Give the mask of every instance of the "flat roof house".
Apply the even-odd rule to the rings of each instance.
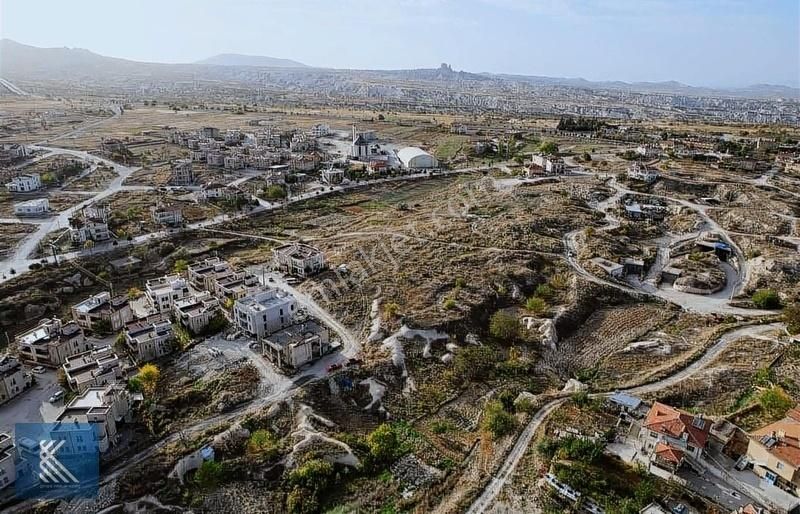
[[[275,268],[285,273],[304,278],[319,272],[324,269],[325,265],[324,254],[319,250],[311,246],[297,243],[285,245],[273,249],[273,257]]]
[[[656,169],[649,168],[643,164],[634,161],[628,168],[627,173],[627,177],[632,180],[640,181],[650,184],[659,178],[659,174]]]
[[[175,226],[179,226],[183,220],[181,207],[176,204],[171,204],[162,203],[151,207],[151,214],[153,222],[159,225]]]
[[[128,298],[123,295],[118,295],[112,298],[109,292],[103,291],[87,298],[72,307],[72,316],[76,323],[85,330],[101,332],[119,331],[133,319],[133,313]]]
[[[85,436],[94,434],[94,441],[102,454],[119,441],[119,429],[118,424],[131,421],[131,399],[130,394],[122,384],[116,384],[103,387],[90,387],[70,402],[57,417],[56,424],[50,432],[54,439],[63,439],[67,440],[67,446],[73,445],[83,446],[79,443],[85,442]],[[92,423],[94,430],[88,434],[79,424]]]
[[[32,192],[41,189],[42,185],[40,175],[35,173],[23,174],[13,177],[10,182],[5,184],[8,192],[13,193],[23,193]]]
[[[171,171],[170,184],[181,186],[191,185],[194,181],[194,177],[191,159],[182,159],[175,162],[172,167]]]
[[[48,214],[50,210],[49,206],[49,202],[47,198],[38,198],[14,204],[14,214],[17,216],[27,216],[31,217],[44,216]]]
[[[6,353],[0,356],[0,406],[18,395],[30,387],[32,382],[32,378],[30,374],[26,372],[17,358]]]
[[[187,268],[187,276],[191,285],[197,289],[201,290],[214,291],[217,278],[221,276],[228,276],[232,271],[230,264],[228,262],[217,257],[213,257],[196,262],[190,264]]]
[[[72,217],[69,221],[70,227],[70,237],[73,244],[81,244],[88,240],[97,241],[105,241],[111,239],[112,235],[108,227],[109,210],[104,206],[87,206],[82,210],[80,215]]]
[[[71,390],[81,393],[92,387],[99,387],[115,383],[124,375],[123,364],[110,345],[106,345],[83,353],[68,357],[62,368],[64,370],[67,383]]]
[[[264,352],[272,362],[281,367],[291,369],[295,369],[324,355],[330,350],[328,329],[315,321],[311,320],[291,326],[262,339]]]
[[[0,432],[0,491],[13,484],[16,480],[16,454],[14,442],[9,434]]]
[[[60,319],[54,318],[52,319],[44,319],[34,328],[17,336],[16,341],[20,359],[27,362],[52,367],[59,367],[66,361],[67,357],[90,350],[92,346],[85,338],[81,329],[77,323],[71,321],[64,324]]]
[[[240,299],[235,302],[233,310],[233,320],[238,327],[252,337],[260,338],[292,325],[296,311],[296,303],[294,297],[287,292],[277,289],[270,289]]]
[[[235,272],[230,275],[216,281],[215,293],[227,299],[237,300],[244,297],[256,293],[260,285],[257,275],[247,272]]]
[[[132,323],[127,326],[125,333],[126,345],[131,355],[137,363],[155,360],[173,351],[173,342],[175,338],[171,323],[166,315],[157,315],[149,318]]]
[[[163,313],[170,313],[176,300],[184,298],[191,293],[185,279],[176,274],[171,274],[155,279],[146,280],[145,295],[150,305],[156,312]]]
[[[174,310],[175,318],[185,327],[195,334],[201,333],[208,325],[212,319],[220,310],[220,305],[218,299],[214,297],[207,291],[202,291],[175,301]]]

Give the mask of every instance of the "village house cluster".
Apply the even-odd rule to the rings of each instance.
[[[328,353],[333,347],[327,328],[306,313],[291,294],[279,288],[263,285],[254,273],[237,269],[225,260],[213,257],[189,264],[186,271],[147,281],[142,297],[136,299],[102,290],[71,306],[71,320],[52,318],[42,319],[35,327],[16,336],[12,352],[0,356],[0,405],[31,388],[36,373],[45,368],[59,369],[64,378],[64,383],[75,395],[65,404],[49,411],[47,422],[55,423],[67,438],[79,436],[76,422],[97,424],[97,436],[93,439],[102,453],[117,444],[121,436],[119,424],[131,419],[133,404],[142,397],[127,391],[125,383],[142,363],[160,359],[175,351],[178,341],[178,326],[192,335],[206,334],[209,328],[216,332],[230,323],[233,331],[253,340],[253,345],[279,369],[290,372]],[[301,278],[322,271],[326,265],[322,253],[308,245],[290,244],[275,249],[272,267]],[[0,434],[0,466],[6,466],[5,452],[14,453],[13,442],[4,434]],[[0,488],[14,482],[14,473],[4,467],[5,474],[0,474]],[[112,346],[102,338],[120,331],[122,346]],[[64,397],[61,393],[50,400],[54,402]],[[24,365],[33,366],[32,373]]]
[[[641,464],[651,473],[668,480],[675,480],[691,488],[692,484],[683,479],[682,469],[692,469],[715,474],[733,490],[740,490],[760,503],[780,511],[790,512],[800,505],[800,406],[790,410],[783,419],[748,432],[743,430],[725,419],[689,413],[660,402],[649,404],[627,393],[617,392],[606,399],[606,408],[620,416],[616,441],[607,447],[610,452],[633,464]]]
[[[307,132],[295,131],[282,131],[273,126],[259,127],[255,130],[247,131],[232,129],[222,132],[214,127],[204,127],[196,131],[189,131],[173,129],[168,132],[167,139],[172,143],[188,148],[190,152],[190,160],[182,161],[172,169],[172,183],[176,185],[187,185],[193,183],[194,179],[191,172],[191,162],[201,162],[209,166],[233,170],[248,168],[260,170],[268,170],[273,166],[285,164],[292,170],[298,172],[312,171],[326,158],[325,153],[319,150],[318,139],[330,131],[323,126],[316,126]]]

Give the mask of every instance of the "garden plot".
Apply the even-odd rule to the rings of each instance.
[[[674,316],[674,311],[657,304],[644,304],[599,310],[590,315],[575,334],[559,342],[555,350],[548,350],[545,357],[547,365],[578,374],[578,378],[591,378],[600,370],[605,368],[605,359],[625,350],[629,344],[640,340],[647,334]]]

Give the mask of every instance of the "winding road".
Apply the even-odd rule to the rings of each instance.
[[[706,206],[684,200],[634,191],[623,187],[612,178],[607,185],[615,190],[614,195],[596,205],[596,209],[605,215],[606,225],[598,230],[607,231],[619,227],[620,221],[609,213],[610,208],[618,202],[623,195],[630,194],[653,197],[680,204],[691,209],[701,217],[704,227],[718,233],[726,243],[730,245],[737,259],[738,271],[726,262],[723,268],[726,274],[726,285],[722,291],[709,295],[701,295],[679,291],[671,287],[656,287],[653,277],[642,282],[636,281],[624,283],[601,278],[585,269],[578,259],[578,236],[585,231],[579,228],[564,235],[565,260],[575,272],[586,280],[622,291],[635,296],[654,296],[678,305],[688,311],[708,314],[713,313],[730,314],[749,317],[774,314],[774,312],[754,309],[748,309],[731,306],[730,299],[739,294],[747,281],[749,268],[744,254],[725,229],[707,215]],[[660,248],[659,255],[662,260],[667,259]],[[675,238],[675,241],[686,240],[683,236]]]

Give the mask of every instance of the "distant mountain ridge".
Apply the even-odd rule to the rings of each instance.
[[[260,56],[230,53],[223,53],[195,62],[195,64],[208,65],[237,66],[271,67],[290,68],[308,68],[308,65],[289,59],[277,58],[266,56]]]
[[[643,93],[661,93],[692,96],[722,96],[752,98],[800,100],[800,88],[778,85],[760,84],[736,88],[714,88],[693,86],[674,81],[652,82],[591,81],[581,78],[561,78],[507,74],[477,73],[453,70],[449,64],[443,64],[437,68],[429,68],[398,70],[353,70],[311,67],[297,61],[270,57],[238,54],[221,54],[193,63],[174,64],[143,62],[105,56],[77,48],[41,48],[19,43],[9,39],[1,39],[0,44],[0,77],[34,80],[118,80],[122,77],[142,81],[159,79],[174,80],[261,80],[256,77],[262,70],[308,78],[310,83],[323,77],[335,86],[339,77],[348,77],[358,83],[359,77],[367,76],[380,79],[411,80],[438,83],[476,83],[500,82],[525,84],[537,87],[567,87],[594,90],[624,90]]]

